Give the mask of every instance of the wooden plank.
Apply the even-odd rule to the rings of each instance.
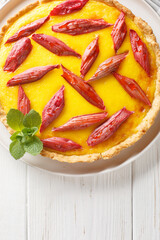
[[[6,150],[0,145],[0,202],[0,239],[5,240],[26,240],[26,165],[19,161],[14,160],[10,155],[8,151]]]
[[[20,161],[16,161],[11,157],[9,152],[0,145],[0,239],[5,240],[23,240],[27,239],[26,222],[27,215],[26,214],[26,187],[26,165]],[[0,0],[0,10],[5,3],[9,0]]]
[[[61,240],[91,240],[89,239],[95,240],[116,239],[131,240],[132,234],[132,226],[131,209],[132,205],[131,198],[131,191],[132,187],[131,180],[131,165],[116,172],[99,176],[82,178],[55,176],[44,172],[38,171],[29,167],[28,184],[29,193],[28,200],[28,222],[29,230],[28,234],[29,240],[35,239],[36,240],[54,240],[52,239]]]
[[[133,165],[133,178],[134,182],[133,187],[133,240],[160,240],[160,147],[159,149],[160,140],[158,140],[156,144],[149,150],[144,154],[143,158],[137,160]]]

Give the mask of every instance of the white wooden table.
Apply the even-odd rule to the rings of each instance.
[[[113,173],[106,174],[96,177],[75,178],[71,177],[58,177],[30,167],[19,161],[13,160],[8,152],[0,146],[0,239],[3,240],[160,240],[160,149],[157,142],[154,146],[132,164],[124,168]]]
[[[19,161],[13,160],[7,150],[0,146],[0,240],[160,240],[160,146],[159,148],[160,141],[158,140],[156,144],[149,149],[144,155],[133,163],[116,172],[93,177],[76,178],[70,177],[59,177],[30,167]],[[7,0],[0,0],[1,4]]]

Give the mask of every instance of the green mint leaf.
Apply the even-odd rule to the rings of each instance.
[[[23,136],[21,140],[22,143],[28,143],[32,141],[32,136],[26,136],[28,135],[24,136]]]
[[[10,148],[9,149],[12,156],[17,160],[21,158],[25,153],[25,152],[24,148],[22,144],[19,140],[17,140],[13,141],[10,145]]]
[[[12,135],[10,138],[12,141],[16,140],[18,136],[22,135],[21,134],[21,131],[17,131],[13,134]]]
[[[32,135],[33,137],[38,131],[38,127],[33,127],[32,129],[31,127]]]
[[[39,138],[35,136],[33,136],[32,139],[33,140],[27,143],[24,143],[24,150],[29,153],[35,156],[36,155],[40,154],[40,153],[43,149],[43,144]]]
[[[7,115],[7,124],[13,129],[17,131],[22,130],[24,126],[23,127],[23,123],[24,115],[19,110],[15,109],[10,109],[10,110]]]
[[[23,125],[28,128],[32,128],[35,127],[39,128],[41,124],[41,117],[39,113],[32,109],[28,114],[26,114],[23,121]]]
[[[23,131],[17,131],[9,138],[13,141],[17,139],[21,141],[23,142],[21,143],[27,142],[32,140],[30,137],[34,136],[38,131],[38,128],[36,127],[32,127],[34,128],[25,128],[21,130]]]
[[[31,128],[24,128],[22,131],[23,135],[26,136],[33,136],[38,132],[38,128],[37,127],[33,127]]]

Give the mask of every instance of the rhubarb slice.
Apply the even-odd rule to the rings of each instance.
[[[127,120],[133,112],[129,111],[124,107],[124,108],[119,111],[113,115],[104,123],[93,131],[93,132],[89,137],[87,141],[87,144],[90,146],[94,146],[100,143],[105,141],[111,137],[117,130],[123,122]]]
[[[60,114],[64,107],[64,86],[62,86],[59,91],[55,94],[47,104],[44,109],[42,113],[42,124],[40,130],[40,132],[44,131],[44,129],[46,129]]]
[[[95,106],[101,109],[105,110],[105,107],[103,101],[98,95],[92,87],[86,82],[81,78],[76,75],[67,69],[63,66],[62,65],[63,74],[62,76],[74,89],[90,103]]]
[[[117,55],[114,56],[108,59],[99,65],[99,66],[96,72],[87,82],[91,82],[102,78],[107,76],[116,70],[124,59],[125,59],[128,53],[129,52],[127,52]]]
[[[27,70],[22,73],[19,74],[10,79],[7,83],[7,85],[8,87],[17,85],[22,84],[24,84],[34,82],[39,80],[50,71],[56,68],[58,68],[61,66],[57,65],[47,65],[49,66],[45,66],[35,67]]]
[[[111,35],[113,40],[115,52],[119,51],[118,50],[121,46],[125,38],[127,31],[127,26],[125,22],[125,15],[122,11],[116,22],[113,28]]]
[[[61,126],[57,128],[53,128],[52,132],[53,131],[61,131],[76,130],[83,129],[88,127],[94,124],[98,123],[106,118],[106,117],[108,113],[107,112],[104,112],[100,113],[90,114],[78,116],[71,118],[68,122]]]
[[[49,20],[50,17],[48,16],[43,18],[42,18],[35,21],[31,23],[26,25],[26,26],[21,27],[18,32],[17,32],[11,37],[5,42],[8,43],[14,42],[24,37],[30,36],[32,34],[42,26],[45,22]]]
[[[25,37],[16,42],[6,60],[5,65],[3,69],[5,71],[14,72],[25,60],[31,51],[32,49],[31,39]]]
[[[26,95],[22,87],[23,86],[19,86],[18,95],[18,110],[22,112],[24,115],[28,114],[31,109],[30,105],[30,101]]]
[[[86,49],[82,58],[81,68],[80,73],[81,71],[81,76],[84,77],[87,73],[95,61],[99,53],[99,48],[98,41],[99,37],[96,37],[88,46]]]
[[[81,55],[77,53],[63,42],[60,40],[52,36],[47,35],[43,34],[33,34],[32,37],[32,39],[45,48],[51,52],[59,56],[74,56],[80,58],[81,58]]]
[[[40,140],[42,141],[44,147],[48,148],[61,152],[65,152],[73,150],[82,149],[82,147],[78,144],[69,139],[58,137],[51,137],[53,138],[44,139]]]
[[[81,10],[84,6],[89,0],[68,0],[66,1],[65,1],[58,5],[52,10],[50,14],[51,16],[62,15],[71,14],[69,13],[75,12]]]
[[[148,105],[151,106],[151,104],[149,100],[142,89],[141,88],[136,81],[130,78],[128,78],[117,73],[113,73],[114,76],[119,82],[122,86],[127,92],[131,97],[138,99]]]
[[[75,20],[71,20],[65,21],[61,23],[57,24],[53,26],[52,25],[52,30],[55,32],[63,33],[68,34],[73,36],[83,34],[92,32],[97,31],[111,26],[114,24],[110,24],[106,22],[102,19],[73,19]]]
[[[131,44],[133,52],[135,59],[141,66],[146,72],[149,77],[150,75],[150,67],[149,54],[146,44],[142,41],[138,35],[134,30],[130,30],[130,36]]]

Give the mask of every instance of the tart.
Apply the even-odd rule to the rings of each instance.
[[[92,0],[86,1],[82,0],[76,5],[75,0],[65,2],[49,0],[45,0],[31,4],[11,18],[3,28],[0,37],[0,56],[0,74],[1,78],[0,85],[0,118],[12,135],[13,131],[7,126],[6,115],[11,108],[20,108],[24,115],[29,111],[30,107],[38,112],[42,117],[42,125],[37,135],[45,145],[41,154],[52,159],[70,163],[81,162],[92,162],[101,158],[108,159],[119,153],[123,149],[127,148],[139,140],[152,125],[160,107],[160,50],[152,30],[145,21],[137,17],[128,9],[116,1],[112,0],[106,0],[96,1]],[[68,141],[73,146],[68,151],[64,149],[57,150],[52,148],[55,143],[64,145],[64,141],[59,143],[59,139]],[[46,119],[47,110],[56,106],[56,116]],[[18,47],[23,50],[23,54],[16,60],[12,58]],[[75,126],[74,120],[81,122],[80,127]],[[34,79],[29,80],[29,74],[34,75]],[[25,28],[30,23],[30,30]],[[23,103],[28,108],[23,109]],[[49,141],[54,138],[54,143]],[[91,124],[88,122],[92,118]]]

